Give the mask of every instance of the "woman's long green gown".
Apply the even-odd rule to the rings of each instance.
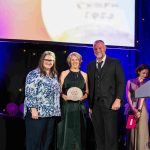
[[[61,121],[58,125],[57,134],[57,150],[85,150],[86,140],[86,108],[84,102],[78,101],[73,101],[67,100],[69,101],[63,101],[62,110],[62,116]],[[85,88],[85,81],[80,71],[78,72],[74,72],[70,71],[66,77],[64,81],[63,87],[63,91],[66,95],[68,89],[72,87],[76,87],[80,88],[83,92],[84,94]]]

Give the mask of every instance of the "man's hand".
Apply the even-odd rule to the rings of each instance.
[[[113,104],[112,103],[112,108],[110,109],[114,110],[118,110],[120,108],[121,104],[121,100],[117,98],[116,98]]]

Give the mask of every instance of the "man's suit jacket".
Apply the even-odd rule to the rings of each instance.
[[[125,85],[124,73],[119,61],[117,59],[109,58],[111,57],[106,57],[106,60],[102,70],[100,81],[101,94],[101,98],[105,101],[104,102],[105,107],[110,108],[111,108],[112,105],[116,98],[123,100],[124,89]],[[87,72],[88,76],[89,90],[89,107],[92,108],[94,104],[94,99],[95,95],[94,94],[95,81],[96,63],[96,59],[88,64]]]

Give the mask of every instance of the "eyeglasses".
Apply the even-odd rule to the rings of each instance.
[[[44,61],[49,62],[53,62],[55,60],[49,59],[44,59]]]

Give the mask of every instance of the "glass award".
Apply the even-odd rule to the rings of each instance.
[[[81,89],[77,87],[72,87],[70,88],[69,88],[67,92],[67,96],[69,97],[69,100],[76,101],[80,100],[80,99],[83,95],[83,93]]]

